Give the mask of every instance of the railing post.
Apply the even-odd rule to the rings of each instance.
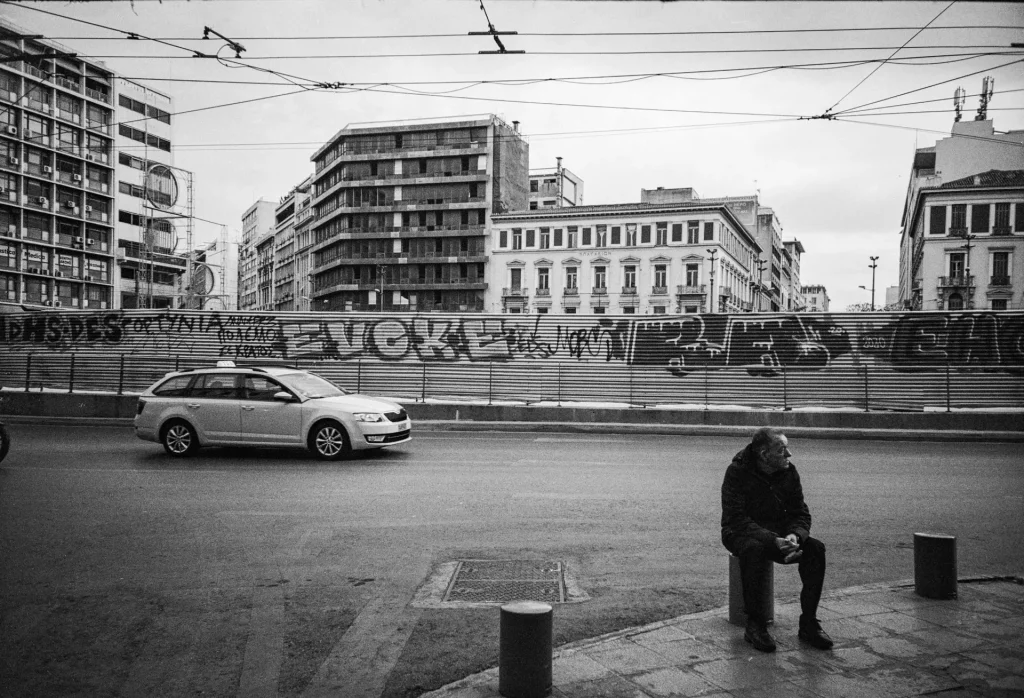
[[[556,364],[557,368],[557,406],[561,408],[561,363],[560,361]]]
[[[75,355],[73,352],[70,356],[69,383],[68,393],[73,393],[74,382],[75,372]]]
[[[634,394],[633,389],[633,366],[631,362],[629,365],[629,403],[632,408],[633,404],[633,398]]]
[[[951,412],[951,382],[949,358],[947,354],[946,359],[945,371],[946,391],[946,408],[947,413]]]
[[[25,392],[30,392],[30,382],[31,370],[32,356],[31,352],[27,354],[25,381]]]
[[[789,411],[790,409],[788,405],[788,383],[786,369],[785,364],[781,365],[783,381],[783,411]]]
[[[421,386],[421,402],[425,403],[426,390],[427,374],[427,364],[424,360],[423,365],[422,379]]]
[[[488,406],[492,406],[493,384],[493,357],[489,361],[489,371],[488,394]]]
[[[357,359],[357,381],[356,392],[361,394],[361,359]]]
[[[124,381],[125,373],[125,354],[122,353],[120,356],[119,379],[118,392],[118,396],[123,394]]]
[[[709,364],[706,358],[704,369],[704,381],[705,403],[705,411],[709,410]]]
[[[869,386],[868,365],[864,363],[864,394],[865,402],[864,406],[865,412],[870,411],[869,402]]]

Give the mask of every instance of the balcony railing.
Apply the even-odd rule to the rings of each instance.
[[[579,296],[579,289],[575,287],[571,288],[564,288],[562,291],[563,296]]]
[[[652,295],[667,295],[668,291],[668,286],[652,286]]]
[[[538,296],[548,297],[552,294],[550,288],[536,288],[535,291],[535,295]]]
[[[638,291],[637,286],[622,286],[622,295],[637,295]]]
[[[732,298],[733,294],[731,289],[727,287],[723,287],[719,289],[719,293],[720,297],[725,299]]]
[[[603,296],[608,294],[608,289],[605,287],[595,287],[591,290],[592,295],[599,295]]]
[[[990,286],[1010,286],[1011,284],[1010,277],[1007,275],[993,275],[990,280]]]
[[[701,295],[705,294],[706,285],[702,284],[698,285],[677,285],[677,295]]]
[[[968,231],[966,227],[961,227],[951,227],[949,230],[949,237],[966,237]]]
[[[1008,226],[995,226],[992,230],[992,236],[1007,236],[1011,235],[1011,228]]]
[[[503,288],[503,296],[510,297],[526,297],[526,290],[521,288]]]
[[[974,275],[960,275],[956,276],[940,276],[937,284],[941,287],[954,288],[964,288],[974,286]]]

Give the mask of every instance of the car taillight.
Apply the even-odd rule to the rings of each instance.
[[[137,402],[137,415],[143,414],[142,413],[146,405],[146,401],[140,398]]]

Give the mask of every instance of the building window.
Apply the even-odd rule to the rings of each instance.
[[[967,222],[967,218],[966,214],[967,208],[967,204],[957,204],[952,206],[951,225],[951,229],[961,229],[966,230]]]
[[[635,314],[636,312],[636,307],[632,306],[627,306],[622,308],[623,315],[624,314]]]
[[[549,282],[550,274],[550,270],[547,268],[539,268],[537,272],[537,288],[540,290],[546,290],[550,288]]]
[[[532,200],[529,204],[529,209],[532,210],[537,210],[538,208],[538,202]]]
[[[563,230],[556,228],[553,234],[553,246],[557,248],[558,247],[562,247],[563,243]]]
[[[992,299],[991,304],[991,310],[1007,310],[1007,299],[1003,298],[1004,299]]]
[[[566,248],[575,248],[577,243],[577,226],[569,226],[566,230]]]
[[[1014,228],[1015,232],[1024,232],[1024,203],[1017,203],[1015,206],[1015,223]]]
[[[628,265],[623,268],[623,284],[624,288],[636,289],[636,265]]]
[[[565,314],[576,314],[577,312],[577,308],[573,307],[567,307],[563,310]]]
[[[943,235],[946,231],[946,206],[934,206],[930,208],[930,220],[929,233],[933,235]]]
[[[1010,224],[1010,205],[1007,201],[1003,203],[997,203],[995,206],[995,210],[994,227],[1008,229]]]
[[[697,286],[699,282],[699,269],[697,264],[686,264],[686,286]]]
[[[508,242],[508,230],[500,230],[499,233],[499,248],[503,249],[507,248]]]
[[[532,229],[528,229],[526,232],[526,248],[532,249],[536,247],[536,231]]]
[[[654,286],[661,288],[667,287],[667,265],[663,264],[657,264],[654,268]]]
[[[964,310],[964,304],[963,297],[958,293],[954,293],[949,296],[948,301],[948,310]]]
[[[622,242],[621,237],[621,226],[612,226],[611,231],[611,244],[615,246],[621,245]]]
[[[522,269],[518,268],[510,269],[510,286],[512,290],[517,291],[522,289]]]
[[[949,277],[962,277],[964,274],[964,260],[965,262],[964,254],[960,253],[953,253],[949,255]]]
[[[592,229],[588,227],[584,227],[582,230],[581,245],[586,247],[592,246]]]
[[[673,223],[672,226],[672,242],[678,243],[682,242],[683,231],[683,227],[681,223]]]
[[[653,306],[652,310],[653,314],[666,314],[666,307],[664,306]]]
[[[523,243],[522,233],[521,229],[512,229],[512,250],[522,250],[523,248],[522,241]]]
[[[605,314],[606,310],[604,307],[594,307],[593,309],[593,313],[596,314]]]
[[[656,227],[656,245],[667,245],[667,229],[668,223],[658,223]]]
[[[598,225],[596,228],[596,247],[607,247],[607,227],[604,225]]]
[[[997,251],[992,253],[992,274],[991,283],[994,285],[1007,285],[1009,282],[1009,252],[1003,251]]]
[[[574,266],[570,266],[565,268],[565,289],[578,289],[578,268]]]
[[[651,240],[651,225],[642,225],[641,228],[640,244],[650,244]]]
[[[636,224],[628,224],[626,227],[626,246],[637,246],[637,228]]]
[[[709,241],[714,240],[714,222],[705,222],[704,227],[704,240]]]
[[[603,266],[594,266],[594,289],[603,289],[607,288],[607,267]]]
[[[549,249],[551,245],[550,242],[550,228],[541,228],[540,231],[539,241],[539,245],[540,249]]]
[[[530,183],[530,192],[535,193],[537,193],[539,189],[539,184],[537,180],[531,180]]]
[[[699,221],[689,221],[687,225],[687,244],[699,244]]]
[[[971,222],[971,231],[975,233],[989,232],[989,222],[990,206],[987,204],[975,204],[970,208],[972,209]]]

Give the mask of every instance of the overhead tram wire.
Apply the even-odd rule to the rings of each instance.
[[[916,30],[917,26],[896,26],[894,27],[862,27],[733,30],[623,32],[517,32],[519,37],[553,37],[558,38],[573,37],[654,36],[712,36],[735,35],[775,34],[838,33],[851,33]],[[468,38],[464,32],[457,34],[412,34],[366,35],[304,36],[239,36],[238,41],[325,41],[330,40],[437,39]],[[1024,26],[982,25],[948,25],[950,26],[929,27],[929,31],[952,30],[991,30],[1024,31]],[[53,40],[109,40],[98,37],[72,36],[62,37],[57,35]],[[187,41],[198,40],[194,37],[161,37],[166,41]]]
[[[874,110],[904,107],[948,101],[948,97],[943,97],[926,100],[921,100],[896,104],[874,107],[868,107],[863,110],[854,110],[852,111],[846,110],[841,113],[845,116],[857,115],[862,112],[870,112]],[[993,92],[992,94],[1007,94],[1019,92],[1024,92],[1024,88],[1017,88],[1019,89],[1001,90]],[[979,97],[980,93],[965,95],[965,97]]]
[[[905,47],[955,4],[957,0],[951,2],[923,27],[922,27],[901,46],[895,50],[891,56],[877,66],[866,76],[824,112],[826,114],[831,113],[834,108],[859,87],[876,73],[889,60]]]
[[[893,124],[859,121],[850,120],[856,116],[847,117],[835,117],[834,121],[842,123],[874,126],[919,132],[932,133],[954,138],[986,142],[997,143],[1006,146],[1019,147],[1024,148],[1024,143],[1014,141],[954,132],[941,130]]]

